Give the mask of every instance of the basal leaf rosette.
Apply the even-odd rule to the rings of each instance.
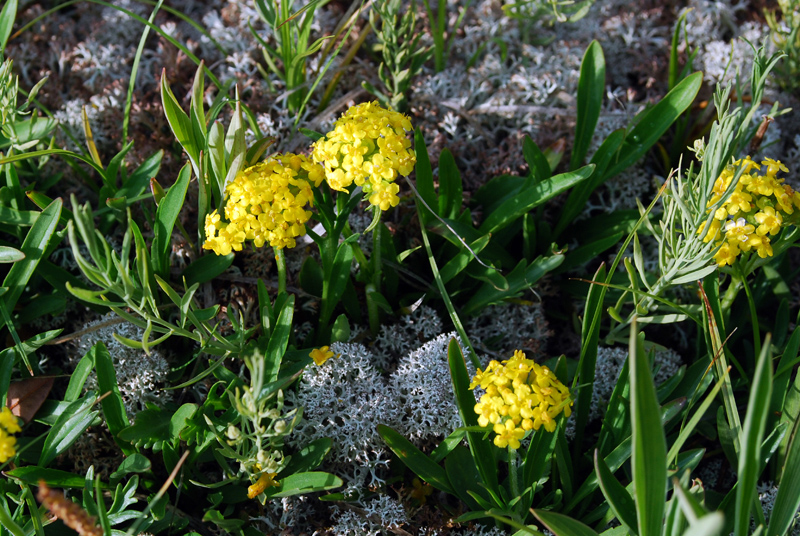
[[[559,381],[550,369],[526,358],[522,351],[516,350],[511,359],[500,362],[492,359],[485,371],[477,370],[469,389],[479,388],[486,390],[473,410],[479,415],[478,424],[483,427],[492,425],[495,433],[494,442],[496,447],[518,449],[523,438],[528,430],[537,430],[543,426],[549,432],[556,431],[556,417],[563,411],[566,417],[570,416],[573,402],[567,387]]]
[[[257,248],[267,243],[277,249],[296,246],[296,237],[306,233],[305,224],[311,216],[311,212],[305,208],[313,206],[313,188],[319,186],[324,179],[324,168],[302,155],[287,153],[274,155],[268,160],[240,171],[232,182],[226,186],[225,195],[227,200],[224,211],[225,219],[216,210],[207,216],[205,224],[206,240],[202,248],[214,251],[217,255],[228,255],[232,250],[240,252],[246,240],[251,240]]]
[[[385,109],[373,101],[349,108],[334,124],[334,129],[313,145],[312,159],[325,167],[325,179],[332,190],[345,191],[353,184],[362,187],[368,202],[384,211],[399,204],[399,186],[394,182],[399,175],[407,176],[413,170],[416,160],[410,141],[405,134],[413,129],[409,118],[403,114]]]
[[[796,224],[800,213],[800,193],[794,191],[778,174],[789,172],[788,168],[779,161],[767,158],[759,165],[748,156],[727,166],[715,182],[711,198],[708,203],[709,214],[714,209],[714,217],[705,233],[705,222],[698,231],[705,242],[714,241],[719,247],[714,257],[720,267],[733,264],[739,256],[748,256],[753,252],[763,259],[773,255],[773,242],[783,227]],[[726,193],[739,170],[742,174],[730,195],[717,209],[712,208],[725,198]]]

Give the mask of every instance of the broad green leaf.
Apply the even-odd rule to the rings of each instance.
[[[545,155],[534,141],[529,136],[525,136],[523,140],[523,155],[530,170],[530,175],[533,179],[535,183],[541,182],[550,178],[552,174],[552,169]]]
[[[320,465],[331,448],[333,441],[329,438],[320,438],[307,444],[297,452],[293,453],[287,464],[281,472],[277,475],[276,479],[281,479],[285,475],[289,475],[312,470],[316,468]]]
[[[666,499],[667,482],[666,459],[667,450],[661,416],[648,359],[637,331],[637,324],[635,320],[631,325],[629,349],[631,401],[632,452],[631,459],[639,536],[661,536]]]
[[[110,480],[113,481],[131,473],[143,473],[151,470],[152,465],[149,459],[141,453],[133,453],[122,460],[122,461],[118,467],[110,476]]]
[[[99,411],[91,409],[97,400],[93,393],[89,392],[86,396],[71,403],[57,419],[47,435],[39,458],[38,465],[44,467],[54,460],[58,455],[66,452],[69,448],[85,431],[95,420],[98,416]]]
[[[434,462],[403,436],[388,426],[379,423],[377,430],[387,445],[400,459],[410,469],[422,479],[434,487],[449,494],[455,495],[444,469]]]
[[[172,237],[172,232],[180,212],[184,205],[186,193],[191,175],[190,167],[186,164],[179,173],[178,179],[168,191],[157,207],[151,257],[154,265],[154,272],[164,278],[169,277],[169,253]]]
[[[7,293],[0,298],[4,300],[8,311],[13,311],[23,291],[34,272],[39,262],[42,258],[55,231],[61,214],[62,203],[61,199],[57,199],[45,208],[30,229],[20,248],[25,258],[13,264],[5,278],[2,286],[9,289]]]
[[[182,274],[187,286],[191,286],[197,283],[204,283],[211,280],[225,272],[231,265],[234,259],[234,254],[232,253],[224,256],[220,256],[212,253],[209,253],[192,262],[186,267]]]
[[[645,114],[627,135],[623,144],[618,153],[619,157],[609,168],[604,177],[609,178],[628,168],[642,157],[693,102],[702,84],[703,73],[696,72],[683,80],[653,107],[643,113]]]
[[[546,510],[538,509],[533,509],[534,516],[552,532],[557,536],[597,536],[597,533],[584,524],[565,515]]]
[[[458,497],[474,511],[491,508],[490,498],[486,495],[486,491],[481,485],[481,479],[469,450],[459,444],[445,459],[445,470],[452,487]]]
[[[35,211],[21,210],[17,210],[0,204],[0,223],[16,226],[32,226],[38,218],[40,213]]]
[[[120,431],[130,425],[127,416],[120,391],[117,382],[116,374],[111,356],[105,345],[100,340],[88,351],[96,366],[98,387],[102,396],[108,393],[101,401],[103,411],[109,431],[125,454],[130,454],[130,446],[119,442],[117,435]]]
[[[9,471],[4,471],[4,474],[29,485],[38,485],[39,480],[44,480],[49,486],[61,488],[72,488],[79,489],[84,487],[85,483],[85,477],[57,469],[44,468],[36,466],[27,466],[25,467],[19,467]]]
[[[790,435],[787,452],[780,475],[780,484],[769,521],[769,525],[766,532],[766,536],[778,536],[786,534],[800,507],[800,438],[798,433],[800,429],[800,419],[796,419]]]
[[[622,484],[615,478],[604,461],[599,455],[596,449],[594,455],[594,465],[600,487],[610,507],[614,514],[621,523],[626,526],[630,534],[637,535],[637,520],[636,507],[632,497]]]
[[[288,345],[289,337],[292,331],[292,322],[294,310],[295,296],[291,294],[280,311],[277,322],[274,328],[271,332],[267,349],[266,361],[264,373],[264,381],[269,383],[277,379],[281,364]]]
[[[528,211],[564,191],[587,179],[593,172],[595,167],[592,163],[575,171],[553,176],[547,180],[536,183],[526,183],[527,187],[512,197],[506,200],[486,217],[479,230],[483,233],[492,233],[507,226]]]
[[[186,426],[187,420],[191,418],[197,410],[197,405],[190,403],[185,403],[172,414],[165,410],[148,408],[138,413],[134,424],[122,430],[118,435],[121,439],[129,441],[135,445],[160,450],[164,441],[173,441],[179,438],[179,434]]]
[[[342,486],[343,482],[340,478],[325,472],[304,472],[290,475],[280,480],[280,486],[270,488],[264,492],[268,499],[273,498],[293,496],[334,489]]]
[[[771,336],[767,333],[756,367],[752,381],[747,411],[741,433],[738,472],[738,486],[735,502],[735,513],[734,536],[746,536],[749,530],[751,509],[756,492],[757,483],[761,472],[759,461],[772,388],[771,345]]]
[[[569,169],[575,170],[581,166],[587,154],[599,117],[605,92],[605,59],[601,45],[595,40],[589,45],[582,59],[577,94],[577,108],[576,129]]]
[[[195,175],[199,175],[199,155],[201,150],[195,138],[191,122],[188,116],[183,110],[172,92],[167,80],[166,74],[166,70],[162,68],[161,85],[161,89],[162,103],[165,115],[172,131],[176,138],[187,154],[191,162]]]

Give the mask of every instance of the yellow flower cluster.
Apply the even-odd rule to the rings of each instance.
[[[371,204],[385,211],[398,204],[399,186],[394,182],[398,175],[409,176],[417,160],[405,132],[413,130],[410,121],[405,115],[381,108],[375,101],[352,107],[334,123],[334,129],[313,145],[312,159],[325,167],[325,177],[328,184],[334,190],[343,191],[353,184],[362,187]]]
[[[275,155],[268,160],[239,172],[225,190],[227,201],[225,208],[225,222],[217,211],[207,215],[205,224],[206,240],[203,246],[219,255],[228,255],[232,250],[240,251],[245,240],[252,240],[256,248],[268,243],[274,248],[295,247],[295,237],[305,234],[305,225],[312,213],[304,208],[313,205],[313,187],[319,186],[324,178],[324,169],[304,156],[288,153]]]
[[[543,425],[548,432],[553,432],[556,427],[555,418],[563,411],[566,416],[570,416],[573,402],[567,387],[561,383],[547,367],[536,364],[533,360],[527,359],[522,351],[516,350],[512,358],[503,362],[491,361],[485,371],[478,370],[469,388],[474,389],[479,386],[486,391],[475,406],[474,411],[479,415],[478,422],[480,426],[485,427],[492,423],[495,434],[494,444],[501,448],[509,447],[517,450],[520,446],[520,441],[528,430],[537,430]]]
[[[3,407],[0,411],[0,463],[4,463],[15,456],[16,452],[16,438],[11,434],[19,433],[21,430],[16,417],[12,414],[8,407]]]
[[[713,241],[720,246],[714,257],[719,266],[731,265],[741,253],[755,252],[762,258],[774,255],[770,238],[778,234],[783,226],[789,224],[795,210],[800,210],[800,194],[784,183],[784,179],[776,177],[779,172],[787,173],[788,169],[779,161],[767,158],[762,161],[764,168],[763,174],[756,173],[763,167],[747,157],[728,165],[715,182],[711,198],[708,203],[709,210],[722,199],[738,170],[743,169],[742,174],[733,192],[725,203],[714,212],[714,217],[706,234],[704,222],[697,233],[704,234],[704,242]]]

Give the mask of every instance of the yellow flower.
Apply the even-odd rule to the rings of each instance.
[[[8,407],[3,407],[0,411],[0,463],[4,463],[16,455],[16,439],[12,434],[17,433],[21,431],[17,418],[12,413]]]
[[[473,379],[469,389],[474,389],[479,386],[486,391],[474,407],[474,411],[478,416],[478,424],[482,427],[492,426],[495,433],[494,445],[503,448],[519,449],[520,441],[528,430],[537,430],[543,426],[549,431],[554,431],[556,427],[555,418],[562,412],[568,417],[571,413],[572,400],[568,388],[562,384],[548,368],[526,358],[522,351],[516,350],[511,358],[502,362],[491,361],[485,371],[478,370]]]
[[[762,163],[766,168],[763,175],[756,173],[762,171],[760,166],[747,157],[736,161],[725,169],[715,181],[708,204],[709,212],[714,209],[714,218],[703,238],[704,242],[714,242],[719,247],[714,257],[719,266],[732,265],[740,254],[747,254],[752,250],[762,258],[773,256],[773,251],[769,236],[776,236],[783,227],[795,221],[790,220],[796,208],[800,210],[800,194],[784,183],[784,179],[776,177],[779,172],[788,172],[788,168],[779,161],[767,158]],[[743,173],[730,196],[718,208],[714,208],[723,198],[738,168],[743,168]],[[705,228],[705,222],[699,227],[698,234],[703,235]]]
[[[316,365],[320,366],[324,364],[327,360],[335,356],[334,352],[329,349],[329,346],[323,346],[319,348],[312,350],[309,355],[312,358]]]
[[[253,499],[265,491],[268,487],[277,487],[281,484],[273,479],[278,473],[262,473],[256,483],[249,486],[247,495],[249,499]]]
[[[382,108],[374,101],[352,107],[334,123],[334,129],[323,138],[314,143],[312,157],[314,161],[323,165],[325,179],[331,189],[343,192],[352,185],[361,186],[370,203],[384,211],[397,205],[399,186],[394,183],[398,175],[410,175],[416,161],[414,152],[405,133],[413,130],[410,121],[405,115]]]
[[[256,248],[268,243],[274,248],[295,247],[295,237],[305,234],[305,225],[312,213],[305,208],[313,206],[313,188],[319,186],[324,178],[324,169],[304,156],[289,153],[275,155],[268,160],[239,172],[233,181],[226,188],[225,223],[217,211],[207,215],[205,224],[206,240],[203,247],[221,255],[228,255],[232,250],[241,251],[245,240],[252,240]]]
[[[421,504],[425,504],[428,496],[432,494],[433,490],[432,486],[428,484],[423,482],[418,478],[414,478],[412,481],[413,488],[410,493],[410,496]]]

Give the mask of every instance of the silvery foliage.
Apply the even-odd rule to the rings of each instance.
[[[403,506],[400,502],[386,495],[380,495],[370,500],[359,502],[360,512],[336,506],[334,507],[332,517],[335,523],[330,531],[338,536],[377,536],[391,533],[385,529],[395,529],[407,521],[407,515]]]
[[[346,493],[356,493],[362,488],[380,485],[384,482],[381,471],[388,463],[389,454],[387,448],[377,432],[376,425],[381,423],[392,424],[397,422],[401,410],[394,396],[389,390],[384,379],[374,365],[375,357],[367,348],[359,344],[333,343],[330,348],[338,357],[331,358],[321,366],[312,366],[307,368],[296,392],[285,393],[287,406],[303,406],[303,418],[287,441],[292,447],[301,448],[311,441],[322,438],[333,438],[333,445],[327,459],[331,465],[330,469],[346,480]]]
[[[414,443],[420,444],[424,442],[440,440],[462,425],[454,397],[448,361],[448,345],[454,337],[465,354],[465,346],[454,332],[440,335],[402,358],[389,380],[390,389],[400,404],[401,413],[395,429]],[[470,360],[466,360],[470,375],[474,375],[475,371]]]
[[[397,358],[406,354],[416,348],[422,343],[431,339],[442,332],[442,322],[435,310],[425,305],[421,305],[409,314],[401,317],[399,323],[382,325],[374,344],[374,349],[378,360],[376,362],[377,366],[386,371]]]
[[[484,350],[491,350],[503,359],[507,359],[513,354],[514,350],[527,348],[537,351],[551,335],[543,310],[541,303],[521,303],[517,304],[503,304],[490,306],[483,309],[480,314],[467,322],[466,329],[470,337],[478,347]]]
[[[115,339],[113,334],[136,341],[142,341],[144,330],[128,322],[114,322],[119,319],[113,312],[85,325],[84,330],[103,325],[81,336],[78,344],[81,354],[76,357],[76,361],[97,343],[102,342],[108,350],[114,365],[118,385],[127,416],[132,423],[137,413],[145,408],[148,402],[161,407],[172,399],[171,391],[165,391],[162,387],[170,370],[169,363],[158,348],[151,349],[149,355],[143,351],[126,346]],[[86,389],[97,389],[97,379],[94,370],[86,381]]]

